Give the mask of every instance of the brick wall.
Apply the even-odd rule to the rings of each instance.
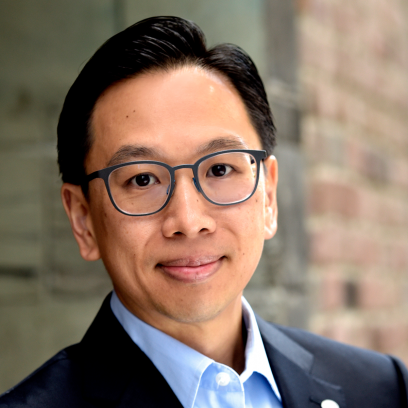
[[[408,14],[404,0],[298,0],[299,73],[304,114],[301,127],[302,146],[307,160],[307,173],[305,177],[307,196],[307,226],[310,244],[310,297],[312,305],[310,327],[313,331],[338,340],[396,355],[408,362],[408,45]]]

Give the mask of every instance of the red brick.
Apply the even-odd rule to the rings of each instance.
[[[364,168],[364,175],[376,181],[382,182],[386,182],[388,178],[388,164],[387,157],[383,154],[377,151],[367,149],[364,156],[364,160],[363,164]]]
[[[405,157],[405,160],[404,160],[400,158],[398,159],[394,159],[392,163],[392,168],[390,171],[390,177],[393,183],[394,183],[404,188],[408,193],[408,161]],[[408,135],[407,138],[408,140]]]
[[[296,11],[297,9],[298,14],[307,12],[309,10],[310,6],[310,0],[297,0],[295,3]]]
[[[367,274],[360,279],[358,290],[358,300],[360,308],[369,309],[377,309],[382,308],[387,309],[398,305],[399,295],[397,288],[391,281],[373,274]]]
[[[373,181],[382,183],[387,182],[390,176],[390,170],[391,160],[387,157],[387,153],[375,149],[371,146],[367,146],[360,142],[355,140],[349,140],[346,147],[348,162],[353,169],[362,175]]]
[[[373,223],[378,224],[379,220],[379,215],[380,207],[383,197],[375,193],[371,189],[359,187],[358,192],[358,211],[356,215],[359,219],[368,221],[372,221]]]
[[[318,264],[323,264],[331,262],[338,262],[342,260],[343,235],[341,230],[337,228],[324,228],[310,233],[310,257],[312,262]]]
[[[405,203],[400,200],[385,196],[381,201],[379,207],[378,216],[378,220],[384,224],[392,226],[402,226],[405,224],[406,227],[408,227],[407,218],[407,207]]]
[[[344,242],[343,249],[343,259],[355,265],[367,268],[375,265],[379,262],[380,256],[380,245],[375,237],[355,231],[356,232],[349,232],[347,238]]]
[[[403,321],[399,321],[391,323],[386,323],[383,325],[372,329],[373,344],[377,350],[385,353],[391,353],[395,350],[402,347],[406,346],[408,343],[408,325]]]
[[[314,17],[319,23],[320,24],[326,23],[330,23],[332,19],[333,10],[333,6],[329,3],[323,0],[310,0],[310,15]]]
[[[393,271],[404,270],[408,270],[408,242],[395,242],[384,245],[385,249],[385,265],[388,269]]]
[[[339,33],[344,35],[351,32],[355,27],[359,25],[359,14],[355,12],[356,7],[352,7],[348,6],[345,2],[342,2],[337,4],[334,8],[333,18],[335,26]]]
[[[316,99],[316,103],[317,113],[320,117],[327,118],[334,118],[338,117],[339,103],[336,92],[332,85],[328,83],[321,81],[317,88]]]
[[[322,274],[322,281],[320,286],[321,306],[323,310],[332,310],[341,309],[344,305],[345,294],[344,291],[344,279],[338,271],[332,271],[328,270]]]
[[[357,230],[354,231],[344,226],[340,227],[336,225],[326,225],[311,233],[310,238],[311,243],[310,250],[311,261],[317,264],[324,264],[336,262],[347,263],[360,267],[368,268],[376,265],[380,262],[382,254],[382,244],[379,243],[376,238],[368,234],[363,233]]]
[[[366,2],[362,0],[327,1],[323,0],[303,0],[299,33],[301,86],[303,87],[308,124],[313,123],[312,127],[306,126],[302,136],[307,157],[307,199],[310,221],[310,261],[313,267],[319,267],[320,307],[312,316],[312,321],[319,321],[316,330],[337,340],[394,353],[408,361],[408,155],[408,42],[406,34],[408,16],[400,0]],[[354,310],[345,306],[346,284],[351,279],[356,282],[358,303]]]
[[[365,147],[359,140],[354,139],[347,140],[346,148],[347,166],[359,173],[363,171],[363,166],[365,151]]]
[[[330,338],[334,340],[353,345],[361,347],[370,347],[372,343],[371,344],[371,340],[370,331],[366,327],[363,321],[360,321],[356,319],[337,318],[335,319],[331,319],[331,323],[327,323],[326,327],[319,331],[318,333],[322,335]]]
[[[317,181],[312,184],[309,196],[311,213],[313,214],[336,213],[348,217],[352,217],[358,215],[358,193],[353,186],[342,184],[336,181],[325,181]]]

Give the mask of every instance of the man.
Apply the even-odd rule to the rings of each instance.
[[[105,301],[95,320],[81,342],[60,352],[29,377],[0,398],[0,407],[324,407],[407,407],[408,372],[397,359],[339,344],[299,330],[274,326],[255,316],[241,295],[260,259],[264,240],[272,238],[277,228],[276,188],[278,177],[277,162],[271,154],[275,143],[274,126],[262,82],[252,61],[242,50],[232,45],[220,45],[208,51],[202,31],[194,23],[173,17],[158,17],[143,21],[114,36],[100,48],[83,69],[67,95],[58,126],[59,163],[63,181],[62,200],[84,260],[102,259],[112,280],[114,291]]]

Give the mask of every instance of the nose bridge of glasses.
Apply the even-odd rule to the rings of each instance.
[[[194,176],[194,164],[180,164],[182,165],[174,166],[173,169],[174,171],[182,169],[191,169],[193,173]],[[202,193],[198,182],[197,181],[195,177],[193,177],[192,176],[192,181],[195,187],[199,193]],[[176,184],[176,182],[174,179],[174,183]],[[174,194],[174,189],[173,192]]]
[[[175,171],[180,169],[189,168],[193,170],[194,166],[193,164],[192,164],[180,164],[182,165],[174,166],[173,169]]]

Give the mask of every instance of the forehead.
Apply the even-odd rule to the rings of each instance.
[[[87,173],[110,165],[115,154],[125,147],[135,147],[135,151],[144,151],[155,156],[150,159],[167,161],[170,165],[197,159],[204,146],[212,145],[214,150],[226,148],[248,148],[257,149],[261,148],[260,140],[249,118],[243,102],[234,87],[223,76],[195,67],[186,67],[166,72],[160,71],[141,75],[114,85],[104,92],[96,103],[91,123],[92,145],[86,161]]]

